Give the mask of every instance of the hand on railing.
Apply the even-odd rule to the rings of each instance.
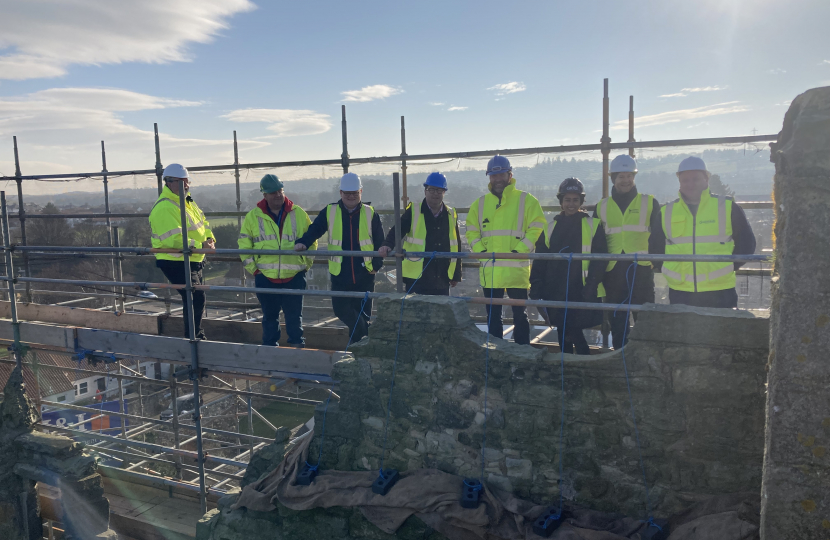
[[[296,243],[294,247],[294,250],[297,251],[305,251],[307,250],[307,246],[301,243]]]
[[[378,250],[379,253],[381,257],[387,257],[390,252],[392,248],[391,248],[387,246],[381,246]]]

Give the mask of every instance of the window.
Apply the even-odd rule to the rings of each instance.
[[[66,400],[66,395],[61,395],[57,397],[57,402],[65,402]]]
[[[141,366],[139,371],[141,375],[146,377],[147,375],[147,366],[145,365],[143,365]]]
[[[76,395],[82,395],[88,393],[88,382],[84,382],[80,383],[78,391]]]
[[[738,284],[738,288],[739,296],[749,296],[749,282],[747,278],[746,280],[740,281]]]

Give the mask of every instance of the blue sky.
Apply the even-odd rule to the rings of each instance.
[[[107,140],[109,169],[147,168],[153,165],[152,123],[160,123],[163,162],[179,161],[191,166],[232,161],[231,131],[238,130],[242,162],[337,158],[340,153],[340,105],[347,104],[351,156],[400,154],[399,116],[406,115],[408,153],[439,152],[599,142],[603,77],[610,78],[612,140],[626,140],[628,95],[635,95],[636,139],[646,140],[776,133],[790,100],[809,88],[830,84],[830,38],[826,29],[830,8],[827,1],[719,0],[630,2],[352,1],[273,2],[240,0],[40,1],[0,0],[0,111],[0,173],[13,174],[11,135],[18,135],[24,174],[100,170],[100,140]]]

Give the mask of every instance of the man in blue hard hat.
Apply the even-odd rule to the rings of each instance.
[[[466,226],[466,237],[473,253],[514,253],[525,254],[534,252],[537,240],[546,228],[546,221],[538,200],[528,193],[517,189],[509,159],[497,154],[488,162],[486,174],[489,180],[488,193],[473,202],[467,215]],[[483,258],[479,274],[484,296],[500,300],[506,293],[510,299],[527,300],[530,286],[531,259],[494,259]],[[517,344],[530,344],[530,328],[525,305],[512,306],[514,327],[513,336]],[[488,305],[488,332],[498,338],[503,337],[502,306]]]
[[[740,255],[753,254],[756,247],[754,234],[743,210],[728,196],[711,194],[709,190],[710,173],[701,157],[689,156],[680,163],[677,173],[680,197],[661,208],[661,227],[652,233],[664,244],[666,255]],[[736,308],[738,303],[735,271],[744,263],[720,262],[693,262],[665,261],[662,266],[662,273],[669,285],[669,299],[671,304],[683,304],[701,307]]]
[[[662,254],[664,248],[651,232],[661,228],[660,203],[651,195],[639,193],[634,181],[638,171],[636,160],[627,154],[615,156],[610,165],[610,173],[612,184],[611,197],[602,199],[597,205],[593,215],[600,218],[606,235],[608,254]],[[627,301],[630,294],[632,304],[654,303],[655,299],[653,268],[650,260],[639,261],[635,274],[631,261],[612,261],[608,263],[603,281],[606,294],[605,302],[617,305]],[[618,351],[623,345],[623,336],[628,341],[629,314],[623,309],[615,312],[609,312],[613,345]],[[587,298],[597,293],[595,286],[586,291]],[[653,266],[659,269],[661,262]],[[637,313],[633,315],[636,321]]]
[[[424,184],[425,198],[417,207],[410,203],[401,219],[401,229],[402,247],[407,252],[458,252],[461,242],[457,213],[454,208],[450,207],[442,201],[448,189],[447,179],[442,173],[436,172],[429,174]],[[455,287],[461,280],[461,259],[412,257],[408,256],[402,262],[403,279],[407,291],[419,294],[448,296],[450,287]],[[395,245],[395,230],[393,226],[379,251],[385,257]]]
[[[356,173],[345,173],[340,180],[340,200],[327,206],[321,211],[305,233],[297,241],[294,247],[295,251],[304,251],[323,235],[328,234],[328,251],[377,251],[385,238],[379,216],[369,204],[362,202],[362,182]],[[338,256],[334,252],[328,260],[332,291],[374,292],[376,272],[383,266],[383,257],[364,257]],[[370,316],[372,309],[372,301],[355,298],[331,297],[334,314],[350,329],[351,342],[358,341],[368,334]]]

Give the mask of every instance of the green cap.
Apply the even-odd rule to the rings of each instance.
[[[272,193],[280,190],[284,188],[284,184],[276,175],[272,174],[265,174],[260,181],[260,191],[263,193]]]

